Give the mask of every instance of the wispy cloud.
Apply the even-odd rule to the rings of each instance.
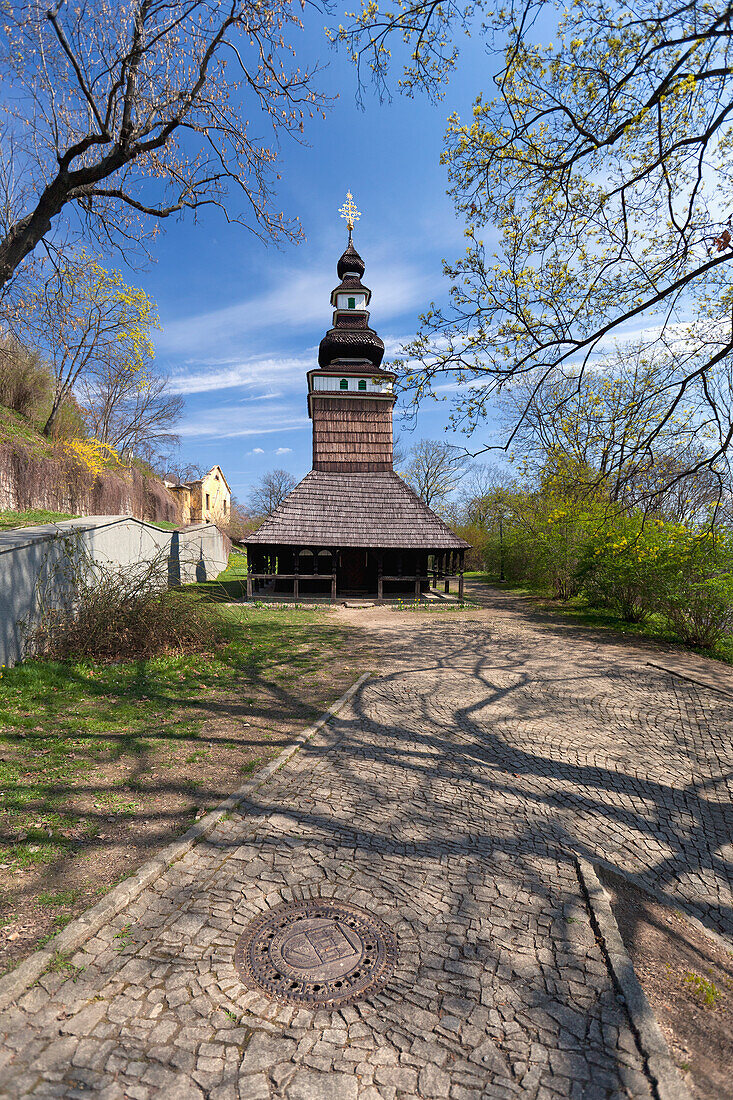
[[[203,349],[216,354],[253,338],[256,333],[294,331],[310,327],[327,329],[330,323],[330,294],[335,282],[334,273],[290,272],[279,277],[277,286],[263,293],[223,308],[176,320],[164,320],[162,333],[156,339],[156,350],[164,355],[185,353],[190,354]],[[379,264],[375,277],[374,320],[378,328],[379,322],[427,305],[435,279],[423,271],[400,264]]]
[[[282,455],[292,453],[292,448],[288,447],[279,447],[274,451],[275,455]]]
[[[251,412],[241,404],[237,403],[204,410],[177,426],[177,433],[185,438],[211,436],[217,438],[255,437],[304,429],[309,423],[307,417],[283,407],[259,407],[256,416],[252,416]]]
[[[278,388],[293,385],[296,381],[301,388],[305,388],[305,372],[316,364],[316,353],[314,348],[309,354],[298,357],[253,357],[248,359],[203,361],[192,363],[172,373],[170,379],[170,388],[173,393],[184,394],[200,393],[238,387],[262,387],[264,392],[248,395],[243,399],[252,402],[279,397]]]

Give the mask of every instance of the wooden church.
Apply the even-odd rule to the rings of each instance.
[[[255,533],[245,539],[248,555],[248,596],[290,592],[296,600],[303,595],[388,597],[407,594],[416,597],[441,581],[448,592],[450,577],[458,577],[460,599],[463,595],[463,560],[468,544],[454,533],[393,470],[393,417],[395,374],[381,367],[385,345],[369,324],[370,290],[362,284],[365,266],[352,241],[353,222],[358,216],[350,192],[341,213],[347,219],[349,242],[337,265],[339,284],[332,293],[333,325],[320,343],[317,368],[308,371],[308,411],[312,422],[313,468]]]

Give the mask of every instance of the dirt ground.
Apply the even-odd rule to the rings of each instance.
[[[307,669],[292,676],[244,678],[236,694],[208,693],[200,706],[187,705],[167,715],[164,728],[146,728],[134,753],[123,751],[113,735],[103,755],[90,760],[77,776],[62,779],[50,794],[63,805],[64,826],[54,830],[54,841],[63,840],[64,856],[49,862],[0,863],[0,973],[4,973],[106,893],[244,783],[248,775],[283,748],[370,667],[371,656],[358,629],[337,652],[320,652]],[[34,842],[29,852],[38,854],[47,832],[40,819],[16,839]],[[39,802],[35,810],[41,819],[48,807]]]
[[[733,1063],[733,954],[701,932],[679,912],[657,902],[644,892],[616,875],[604,870],[599,874],[610,897],[613,912],[636,973],[668,1042],[672,1056],[696,1100],[719,1100],[732,1095],[731,1070]]]

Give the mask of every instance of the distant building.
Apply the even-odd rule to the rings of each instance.
[[[336,265],[340,282],[332,293],[333,325],[320,344],[318,366],[308,372],[308,409],[313,425],[313,470],[245,542],[248,552],[248,594],[265,589],[292,593],[296,599],[303,593],[376,595],[379,601],[389,594],[410,593],[417,597],[435,582],[457,576],[462,597],[464,551],[469,547],[393,472],[392,419],[395,374],[381,365],[385,345],[369,325],[370,291],[361,282],[365,264],[353,246],[350,218],[348,247]]]
[[[216,465],[202,478],[180,484],[165,483],[169,490],[176,498],[179,504],[182,525],[186,525],[210,522],[223,524],[229,517],[231,506],[231,491],[220,466]]]

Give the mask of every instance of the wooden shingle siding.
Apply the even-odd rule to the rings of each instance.
[[[333,472],[314,470],[309,473],[259,529],[245,540],[247,545],[325,547],[413,548],[423,550],[460,550],[468,547],[393,471],[371,472],[366,478],[361,472]]]
[[[350,399],[324,397],[314,394],[312,398],[313,444],[313,469],[317,471],[335,471],[340,469],[350,472],[390,471],[392,464],[392,403],[368,398]]]

